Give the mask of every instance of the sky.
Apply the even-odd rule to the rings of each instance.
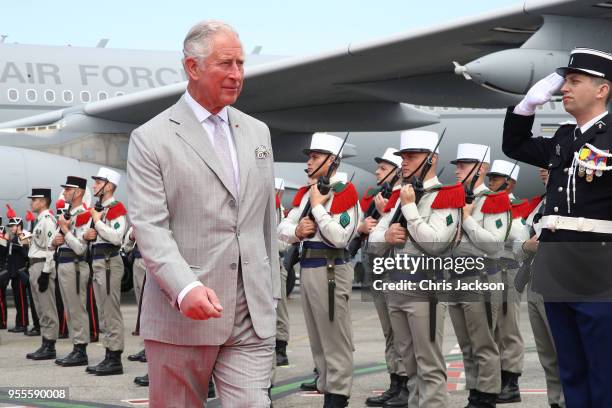
[[[262,47],[261,54],[276,55],[303,55],[401,33],[415,29],[446,23],[462,17],[470,17],[522,4],[515,0],[440,0],[436,1],[394,0],[315,0],[299,1],[264,0],[260,1],[226,0],[217,2],[188,0],[161,1],[125,0],[86,1],[82,0],[1,0],[0,5],[0,35],[7,35],[5,42],[53,45],[94,46],[103,38],[110,38],[108,46],[114,48],[165,50],[179,51],[185,34],[194,23],[208,19],[218,19],[230,23],[239,33],[246,53],[258,46]]]

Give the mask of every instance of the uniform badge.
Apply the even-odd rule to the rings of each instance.
[[[500,229],[503,225],[503,223],[501,219],[498,219],[495,221],[495,225],[497,229]]]
[[[117,222],[113,225],[114,229],[119,229],[120,225],[119,222]]]
[[[452,214],[449,214],[446,218],[446,225],[448,226],[452,224],[453,223],[453,219]]]
[[[587,147],[582,147],[580,151],[578,156],[579,160],[585,163],[588,167],[580,165],[578,169],[578,176],[585,177],[587,182],[593,182],[593,176],[601,177],[606,166],[607,158],[604,154],[600,154],[593,150]],[[605,154],[607,154],[609,150],[605,150]]]
[[[350,221],[350,217],[347,212],[343,212],[341,215],[339,220],[340,224],[343,228],[345,228],[349,225]]]
[[[255,150],[255,154],[257,159],[266,159],[269,157],[270,153],[267,147],[263,145],[258,145]]]

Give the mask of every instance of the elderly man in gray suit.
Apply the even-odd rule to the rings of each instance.
[[[276,236],[274,181],[270,132],[265,124],[229,106],[235,102],[242,89],[244,53],[237,33],[226,23],[210,21],[194,25],[184,40],[184,67],[189,79],[186,93],[176,104],[135,130],[131,134],[127,165],[129,214],[138,237],[141,254],[146,264],[148,277],[143,297],[141,334],[144,338],[150,378],[149,407],[202,407],[206,399],[209,379],[214,378],[223,407],[265,407],[270,405],[268,390],[275,347],[276,301],[281,297]]]

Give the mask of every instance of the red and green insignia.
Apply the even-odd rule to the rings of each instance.
[[[401,190],[402,189],[395,189],[397,190],[393,190],[391,195],[388,200],[387,204],[383,210],[386,213],[390,212],[393,208],[394,209],[397,202],[400,196]]]
[[[510,197],[506,191],[499,192],[486,192],[485,194],[486,198],[480,211],[485,214],[496,214],[510,211],[511,209]]]
[[[127,215],[127,211],[121,202],[114,202],[116,203],[112,203],[107,212],[106,217],[107,220],[113,220],[121,216]]]
[[[299,189],[293,199],[292,203],[293,207],[299,207],[304,196],[309,190],[309,186],[304,186]]]
[[[332,187],[333,193],[334,191],[332,204],[330,210],[331,214],[340,214],[344,212],[357,205],[359,198],[358,194],[356,189],[352,183],[345,184],[340,182],[333,185]]]
[[[444,185],[440,187],[434,200],[431,206],[432,209],[463,208],[465,204],[465,192],[462,183],[457,183],[452,185]]]
[[[76,227],[80,227],[90,222],[91,216],[90,212],[86,211],[88,212],[83,212],[79,214],[76,218]]]
[[[363,212],[367,211],[375,197],[381,190],[381,189],[380,185],[376,187],[371,187],[366,191],[364,195],[360,201],[360,206]]]
[[[512,219],[521,218],[527,218],[530,212],[530,205],[528,200],[524,199],[515,199],[511,201]]]

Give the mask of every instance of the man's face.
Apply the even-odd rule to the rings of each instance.
[[[456,165],[455,174],[458,182],[464,182],[469,183],[474,176],[476,175],[477,169],[472,170],[474,166],[478,166],[478,163],[470,162],[457,162]],[[484,164],[481,167],[481,174],[486,171]],[[466,177],[471,173],[472,173],[466,181]]]
[[[402,160],[402,175],[404,178],[412,175],[416,175],[415,172],[421,166],[428,155],[428,153],[424,152],[405,152],[401,154]]]
[[[378,165],[375,173],[376,179],[378,184],[381,184],[385,182],[390,182],[394,176],[396,172],[396,167],[385,161],[381,161]]]
[[[72,187],[65,187],[63,191],[63,193],[64,199],[66,203],[71,203],[76,193],[76,188]]]
[[[577,73],[570,73],[566,75],[564,85],[560,88],[563,95],[563,103],[566,111],[575,116],[593,109],[596,105],[601,103],[601,98],[605,97],[605,91],[601,88],[608,86],[596,84],[590,76]]]
[[[244,73],[243,67],[245,58],[240,40],[233,34],[220,32],[212,38],[212,53],[202,61],[192,57],[185,58],[185,67],[190,81],[197,89],[199,101],[204,103],[205,107],[210,110],[219,110],[228,105],[235,103],[242,89]]]
[[[546,185],[548,181],[549,175],[549,171],[546,169],[539,169],[539,177],[543,184]]]
[[[95,179],[93,188],[94,192],[94,195],[98,196],[107,193],[112,192],[112,183],[105,181],[107,180],[99,179]]]
[[[309,152],[309,158],[307,162],[307,170],[311,178],[317,179],[324,175],[326,175],[334,156],[331,156],[327,154],[318,152]],[[321,168],[314,174],[311,173],[321,166]],[[324,163],[322,167],[320,163]]]
[[[41,212],[45,204],[44,198],[33,198],[31,202],[31,208],[33,212]]]
[[[19,229],[17,225],[11,225],[10,228],[10,230],[13,235],[18,234],[19,230],[18,232]]]

